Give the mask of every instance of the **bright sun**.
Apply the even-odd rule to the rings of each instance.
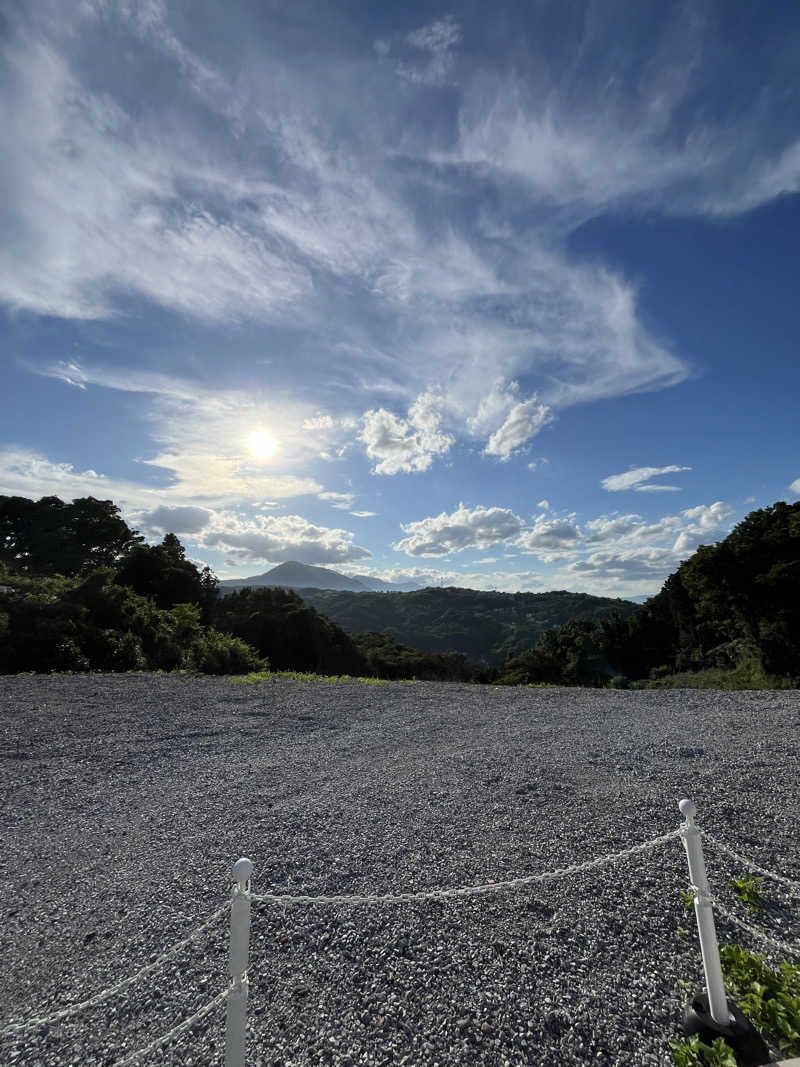
[[[267,459],[273,456],[277,447],[277,443],[270,433],[263,431],[255,431],[249,436],[248,443],[250,450],[255,457],[259,459]]]

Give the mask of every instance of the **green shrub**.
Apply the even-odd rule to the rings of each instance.
[[[189,658],[191,668],[202,673],[217,675],[239,675],[268,669],[268,664],[252,647],[240,639],[211,628],[194,639]]]
[[[783,962],[777,971],[772,970],[764,959],[734,945],[722,945],[720,949],[720,957],[726,986],[730,987],[742,1011],[762,1034],[786,1056],[800,1056],[800,967]]]
[[[82,673],[90,670],[90,662],[72,638],[65,637],[56,645],[51,662],[50,670],[57,671]]]
[[[140,638],[131,632],[120,635],[115,634],[110,637],[111,653],[108,663],[108,669],[115,672],[147,670],[148,663],[142,649]]]
[[[307,672],[287,671],[273,671],[265,669],[234,680],[238,683],[253,685],[279,678],[309,683],[318,682],[333,684],[350,682],[373,686],[390,684],[390,680],[375,677],[342,675],[325,675]],[[411,685],[416,684],[416,680],[404,679],[398,684]]]
[[[762,878],[755,878],[751,875],[746,873],[737,879],[732,879],[729,883],[730,887],[745,904],[751,913],[756,914],[762,901],[762,893],[764,882]]]
[[[671,1054],[675,1067],[737,1067],[737,1062],[733,1051],[721,1037],[715,1038],[711,1045],[702,1042],[696,1034],[685,1041],[671,1043]]]

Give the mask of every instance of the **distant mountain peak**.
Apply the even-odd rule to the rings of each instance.
[[[230,589],[238,588],[279,587],[298,589],[316,589],[357,592],[410,591],[420,588],[417,583],[392,583],[367,575],[349,576],[327,568],[305,564],[291,560],[280,564],[265,573],[249,577],[223,580],[219,582],[220,587]]]
[[[369,591],[369,587],[357,580],[326,568],[305,564],[291,560],[280,564],[262,574],[244,578],[224,580],[219,583],[222,588],[269,587],[331,589],[341,591],[364,592]]]

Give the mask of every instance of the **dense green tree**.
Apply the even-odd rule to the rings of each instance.
[[[661,591],[627,619],[618,618],[592,623],[573,623],[546,634],[532,650],[506,661],[500,681],[550,681],[562,684],[602,684],[605,663],[610,674],[641,678],[713,668],[733,669],[752,662],[764,674],[800,681],[800,502],[791,505],[781,502],[750,514],[723,540],[711,546],[702,546],[667,579]]]
[[[306,606],[295,592],[278,588],[244,588],[221,598],[215,607],[214,622],[217,629],[243,639],[268,658],[274,669],[305,671],[327,674],[363,674],[364,662],[351,637],[328,619]]]
[[[202,625],[199,605],[178,603],[167,610],[158,609],[153,601],[116,582],[114,569],[102,567],[83,579],[52,578],[48,579],[17,578],[10,592],[0,592],[0,673],[101,670],[114,671],[190,668],[211,673],[234,673],[262,669],[267,662],[245,643]]]
[[[533,647],[544,632],[576,618],[599,620],[617,615],[627,616],[637,610],[637,605],[630,602],[563,591],[540,593],[508,593],[452,588],[430,588],[408,593],[389,592],[371,593],[304,589],[299,592],[305,602],[330,618],[349,633],[377,632],[387,634],[405,646],[428,652],[458,652],[486,668],[498,666],[511,654]]]
[[[159,608],[168,608],[178,603],[194,603],[204,605],[208,600],[208,582],[204,585],[203,577],[195,565],[185,558],[183,546],[174,534],[168,533],[159,545],[134,545],[118,566],[117,582],[128,587],[143,596],[152,597]]]
[[[212,625],[215,613],[215,609],[219,596],[219,585],[218,580],[209,566],[205,564],[200,573],[200,602],[202,609],[202,620],[205,625]]]
[[[121,517],[118,508],[111,502],[88,497],[66,503],[57,497],[44,497],[37,501],[22,497],[0,496],[0,559],[16,573],[43,576],[61,574],[66,576],[85,575],[98,567],[113,565],[133,546],[143,540],[136,531],[131,530]]]
[[[389,635],[372,632],[354,636],[355,645],[365,662],[364,674],[389,679],[407,679],[453,681],[472,681],[476,672],[464,655],[456,652],[436,653],[424,652],[401,645]]]

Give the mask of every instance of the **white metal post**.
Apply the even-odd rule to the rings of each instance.
[[[249,948],[250,920],[250,881],[253,865],[249,859],[241,858],[234,864],[232,873],[234,881],[231,917],[231,933],[229,959],[229,973],[233,981],[227,1003],[225,1055],[225,1067],[245,1067],[246,1043],[246,1019],[248,995],[248,979],[247,975]]]
[[[679,802],[679,808],[686,821],[679,828],[687,856],[690,881],[694,888],[694,904],[710,1010],[712,1019],[718,1024],[727,1026],[734,1020],[728,1009],[719,954],[700,833],[694,822],[697,807],[690,799],[684,799]]]

